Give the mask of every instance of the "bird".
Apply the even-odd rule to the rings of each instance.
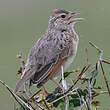
[[[25,68],[22,75],[20,79],[16,85],[16,87],[14,91],[14,93],[17,93],[23,84],[25,82],[29,80],[29,84],[30,86],[35,84],[38,87],[36,88],[40,88],[49,80],[53,80],[60,75],[61,71],[61,67],[63,66],[65,72],[67,69],[73,61],[75,56],[76,56],[78,46],[79,38],[77,34],[74,29],[74,26],[76,22],[82,20],[82,18],[74,18],[75,15],[80,14],[79,10],[74,12],[62,9],[54,9],[51,13],[48,25],[48,27],[45,33],[41,36],[30,50],[29,54],[28,55],[27,62],[25,66]]]

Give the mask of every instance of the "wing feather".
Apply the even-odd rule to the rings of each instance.
[[[48,76],[50,72],[49,72],[52,68],[54,65],[55,64],[58,62],[59,58],[59,57],[66,48],[68,48],[68,43],[67,45],[66,38],[64,35],[65,38],[61,39],[59,38],[63,37],[61,33],[57,32],[54,33],[50,33],[52,34],[45,35],[39,39],[32,49],[30,51],[25,69],[22,76],[15,89],[16,93],[17,92],[23,83],[28,80],[36,82],[36,83],[41,82]],[[30,70],[28,73],[27,70]]]

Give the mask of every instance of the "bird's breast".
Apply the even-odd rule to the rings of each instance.
[[[73,61],[75,57],[77,52],[78,42],[77,40],[72,39],[72,44],[70,45],[68,57],[63,66],[64,67],[64,71],[68,70],[67,69]]]
[[[75,40],[74,38],[70,39],[72,40],[70,45],[68,49],[69,49],[69,52],[67,57],[65,61],[62,66],[63,66],[64,72],[67,70],[70,65],[70,63],[71,65],[76,55],[77,51],[78,44],[78,40]],[[59,73],[58,71],[54,77],[56,79],[59,74],[61,74],[61,70],[60,68]],[[77,35],[77,37],[78,37],[78,36]]]

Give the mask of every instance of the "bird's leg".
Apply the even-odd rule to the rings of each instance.
[[[61,71],[62,75],[61,73],[62,79],[62,85],[59,84],[56,80],[52,79],[51,79],[57,86],[58,84],[58,87],[62,89],[63,93],[65,89],[66,90],[67,90],[67,86],[66,81],[64,78],[64,73],[63,66],[61,66]]]
[[[52,79],[51,80],[57,85],[58,85],[59,88],[63,89],[62,85],[59,84],[56,80]]]
[[[48,96],[50,94],[46,89],[44,85],[42,87],[46,96]]]

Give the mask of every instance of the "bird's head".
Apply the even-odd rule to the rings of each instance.
[[[82,18],[74,18],[74,16],[80,13],[79,11],[73,12],[59,9],[57,9],[53,10],[53,11],[50,18],[49,22],[49,26],[52,28],[59,29],[64,29],[71,28],[72,27],[73,29],[73,25],[78,21],[82,20]]]

